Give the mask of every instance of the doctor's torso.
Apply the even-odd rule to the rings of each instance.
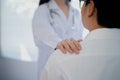
[[[76,39],[78,39],[82,38],[83,28],[81,21],[81,19],[80,14],[78,10],[74,8],[70,5],[69,10],[69,16],[67,17],[58,6],[54,0],[51,0],[51,1],[47,3],[40,6],[39,7],[37,11],[38,11],[39,15],[43,15],[43,19],[44,21],[48,21],[47,25],[48,23],[50,26],[59,37],[59,38],[63,39],[72,38],[72,37]],[[39,11],[44,13],[43,14],[39,13]],[[38,16],[38,20],[39,22],[39,18]],[[38,28],[41,29],[41,27]],[[42,26],[41,24],[40,26]]]

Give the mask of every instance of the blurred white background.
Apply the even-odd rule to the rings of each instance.
[[[10,58],[22,60],[27,61],[36,61],[37,59],[37,50],[34,44],[32,33],[32,26],[31,28],[32,22],[32,18],[34,14],[34,12],[38,5],[38,0],[1,0],[1,41],[2,47],[1,45],[2,49],[2,56]]]

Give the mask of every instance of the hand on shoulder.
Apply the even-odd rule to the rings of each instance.
[[[58,43],[56,48],[59,49],[61,50],[59,51],[61,51],[65,54],[68,52],[72,54],[74,53],[78,54],[82,48],[81,49],[80,43],[82,40],[81,39],[77,40],[76,40],[72,38],[63,40],[62,41]]]

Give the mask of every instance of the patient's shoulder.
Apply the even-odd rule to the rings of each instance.
[[[52,53],[48,60],[48,61],[46,65],[47,68],[48,66],[51,67],[54,65],[58,65],[62,64],[62,63],[70,60],[70,59],[75,57],[79,55],[67,53],[65,54],[60,51],[61,50],[57,50],[53,53]]]
[[[68,53],[65,54],[60,51],[61,50],[57,50],[53,53],[52,54],[49,59],[49,61],[53,61],[54,63],[54,61],[61,62],[74,56],[76,55]]]

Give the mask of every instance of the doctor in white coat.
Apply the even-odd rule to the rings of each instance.
[[[33,32],[35,43],[38,48],[39,52],[39,71],[39,76],[42,71],[42,68],[43,70],[45,63],[46,65],[47,60],[51,54],[52,53],[58,48],[59,49],[64,53],[68,52],[67,51],[71,53],[79,53],[79,52],[81,48],[79,44],[80,41],[83,37],[83,30],[84,30],[83,26],[81,22],[81,18],[80,15],[79,10],[76,9],[71,6],[70,1],[71,0],[41,0],[39,5],[40,5],[37,9],[33,18],[33,22],[32,24],[33,28]]]

